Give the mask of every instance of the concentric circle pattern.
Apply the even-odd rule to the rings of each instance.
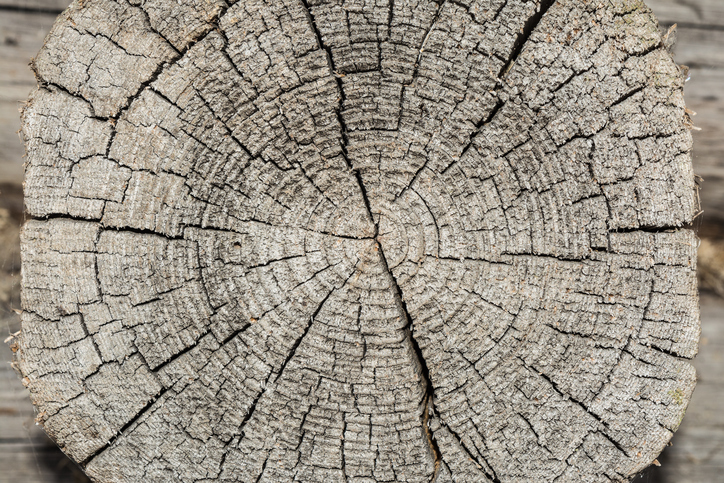
[[[624,482],[653,461],[678,427],[696,381],[692,365],[699,333],[695,269],[697,237],[688,228],[697,210],[682,74],[663,45],[656,20],[641,0],[237,0],[77,0],[59,19],[34,63],[40,86],[23,111],[23,134],[27,147],[26,205],[31,216],[23,235],[23,330],[17,359],[46,431],[97,482]]]

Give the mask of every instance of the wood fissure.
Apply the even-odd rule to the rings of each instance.
[[[168,389],[163,389],[151,399],[132,419],[128,421],[108,443],[100,448],[84,460],[79,462],[80,466],[84,468],[88,466],[94,459],[113,445],[117,440],[123,436],[123,433],[131,427],[143,417],[154,405],[159,399],[163,398],[165,394],[170,390]]]
[[[29,220],[23,232],[23,330],[17,357],[44,428],[95,481],[345,481],[469,482],[628,480],[653,460],[679,424],[696,379],[689,361],[697,351],[696,238],[690,228],[698,211],[691,162],[690,123],[682,95],[684,81],[649,10],[640,1],[570,2],[552,0],[424,1],[289,0],[149,2],[139,5],[107,0],[83,0],[63,13],[33,65],[40,85],[23,111],[23,135],[28,151],[26,198]]]
[[[540,3],[536,12],[525,24],[520,34],[516,39],[510,56],[507,62],[503,67],[498,76],[502,81],[510,70],[513,65],[519,57],[524,47],[532,34],[548,11],[558,0],[540,0]]]

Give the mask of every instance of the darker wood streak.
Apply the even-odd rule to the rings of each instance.
[[[91,461],[110,447],[122,436],[125,431],[138,421],[152,408],[154,404],[168,392],[169,388],[163,388],[157,395],[152,397],[143,408],[120,429],[116,435],[105,445],[100,448],[79,464],[82,468],[86,468]]]
[[[516,39],[510,56],[507,63],[501,69],[499,76],[502,79],[519,57],[524,47],[547,11],[555,4],[556,0],[542,0],[538,11],[532,16],[528,20],[525,24],[522,32]]]
[[[32,7],[17,5],[0,5],[0,12],[13,12],[33,14],[37,14],[50,15],[57,16],[63,13],[65,9],[48,8],[38,7]]]

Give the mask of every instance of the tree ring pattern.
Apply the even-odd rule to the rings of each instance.
[[[689,228],[698,209],[691,163],[690,123],[683,100],[683,76],[663,44],[653,13],[639,0],[329,0],[167,1],[86,0],[73,3],[60,17],[33,63],[40,86],[23,110],[23,135],[28,153],[25,193],[30,220],[23,230],[23,328],[17,361],[47,433],[96,481],[408,481],[413,482],[626,481],[653,461],[678,427],[696,381],[690,360],[697,352],[696,237]]]

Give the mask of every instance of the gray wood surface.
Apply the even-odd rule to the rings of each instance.
[[[668,26],[678,22],[678,41],[674,50],[677,63],[689,66],[691,80],[686,84],[687,107],[698,114],[693,118],[694,124],[702,130],[694,133],[694,164],[696,173],[704,178],[701,189],[704,229],[720,232],[716,227],[707,227],[708,224],[724,225],[724,149],[724,56],[724,2],[717,0],[649,0],[649,4],[658,16],[662,24]]]
[[[20,129],[19,110],[36,84],[32,72],[28,66],[31,58],[36,54],[55,19],[57,15],[6,11],[0,10],[0,183],[7,182],[21,184],[23,177],[23,162],[24,148],[18,134]]]
[[[651,464],[678,427],[696,382],[690,361],[697,349],[696,237],[688,228],[697,212],[683,74],[664,47],[653,14],[641,3],[500,0],[492,10],[473,2],[379,2],[371,4],[308,2],[183,3],[149,2],[137,6],[105,0],[87,0],[66,10],[33,63],[42,86],[23,109],[23,136],[28,151],[24,201],[31,217],[23,232],[23,330],[13,349],[45,430],[95,481],[481,481],[626,481]]]
[[[722,411],[724,396],[724,372],[722,368],[724,361],[724,299],[710,293],[703,293],[701,299],[702,334],[699,354],[694,362],[698,375],[698,382],[684,421],[672,441],[672,446],[668,447],[659,459],[662,465],[650,473],[650,477],[657,483],[718,483],[723,480],[724,470],[724,411]]]
[[[724,76],[721,67],[721,50],[717,45],[718,33],[714,27],[723,24],[720,1],[691,1],[693,8],[682,2],[648,1],[666,25],[677,21],[685,27],[679,29],[679,41],[676,52],[678,62],[693,66],[692,79],[687,85],[686,95],[689,107],[698,112],[693,122],[703,130],[694,133],[696,171],[705,177],[702,198],[706,213],[704,217],[705,224],[715,219],[714,215],[721,217],[720,210],[724,203],[724,180],[720,173],[722,145],[722,111]],[[653,476],[669,483],[688,481],[717,482],[724,469],[724,459],[717,445],[710,443],[723,439],[718,401],[724,392],[721,385],[714,384],[704,392],[700,388],[695,392],[690,411],[674,441],[676,445],[667,451],[661,460],[664,464],[661,474]],[[7,52],[15,52],[13,41],[0,47],[0,62],[5,58],[9,67],[0,71],[0,76],[14,68],[17,73],[7,77],[11,80],[4,85],[12,86],[14,82],[25,82],[26,94],[12,96],[12,105],[0,112],[0,122],[17,122],[17,101],[23,100],[34,83],[25,58],[11,59]],[[19,122],[0,149],[0,158],[6,164],[0,165],[0,175],[11,181],[19,181],[22,149],[14,133],[19,126]],[[48,469],[44,467],[42,456],[38,476],[34,472],[37,465],[31,455],[32,445],[19,446],[25,453],[10,457],[28,481],[52,481]],[[720,372],[718,362],[722,357],[721,347],[710,338],[709,346],[702,346],[702,354],[709,348],[713,363],[700,365],[694,360],[703,381],[715,379]],[[716,331],[722,322],[721,308],[705,310],[714,304],[713,299],[703,298],[703,331]],[[34,15],[26,13],[2,25],[2,38],[9,32],[13,35],[25,25],[39,22]],[[687,423],[693,412],[707,405],[712,409],[706,415],[708,423],[699,422],[695,431],[688,431]],[[28,57],[36,52],[45,33],[39,30],[35,33],[37,45],[29,51]],[[682,448],[677,458],[666,459],[666,455],[678,448]],[[27,416],[17,413],[17,417],[9,417],[7,425]],[[696,475],[695,479],[685,479],[688,473]],[[0,23],[7,17],[4,11],[0,15]],[[43,18],[44,25],[50,26],[49,18]],[[6,479],[0,474],[0,481],[19,481]],[[27,462],[28,466],[23,471],[21,462]],[[6,155],[8,148],[16,154]],[[8,381],[12,381],[12,374],[8,372]],[[48,460],[53,461],[56,456],[50,456]],[[18,393],[24,394],[21,385]],[[35,5],[28,1],[27,6]]]
[[[12,11],[23,12],[31,14],[44,13],[53,13],[56,15],[66,8],[71,3],[67,0],[0,0],[0,11],[7,12]]]
[[[677,23],[682,25],[700,27],[724,27],[724,4],[718,0],[650,0],[646,2],[654,11],[662,23],[670,24]]]

